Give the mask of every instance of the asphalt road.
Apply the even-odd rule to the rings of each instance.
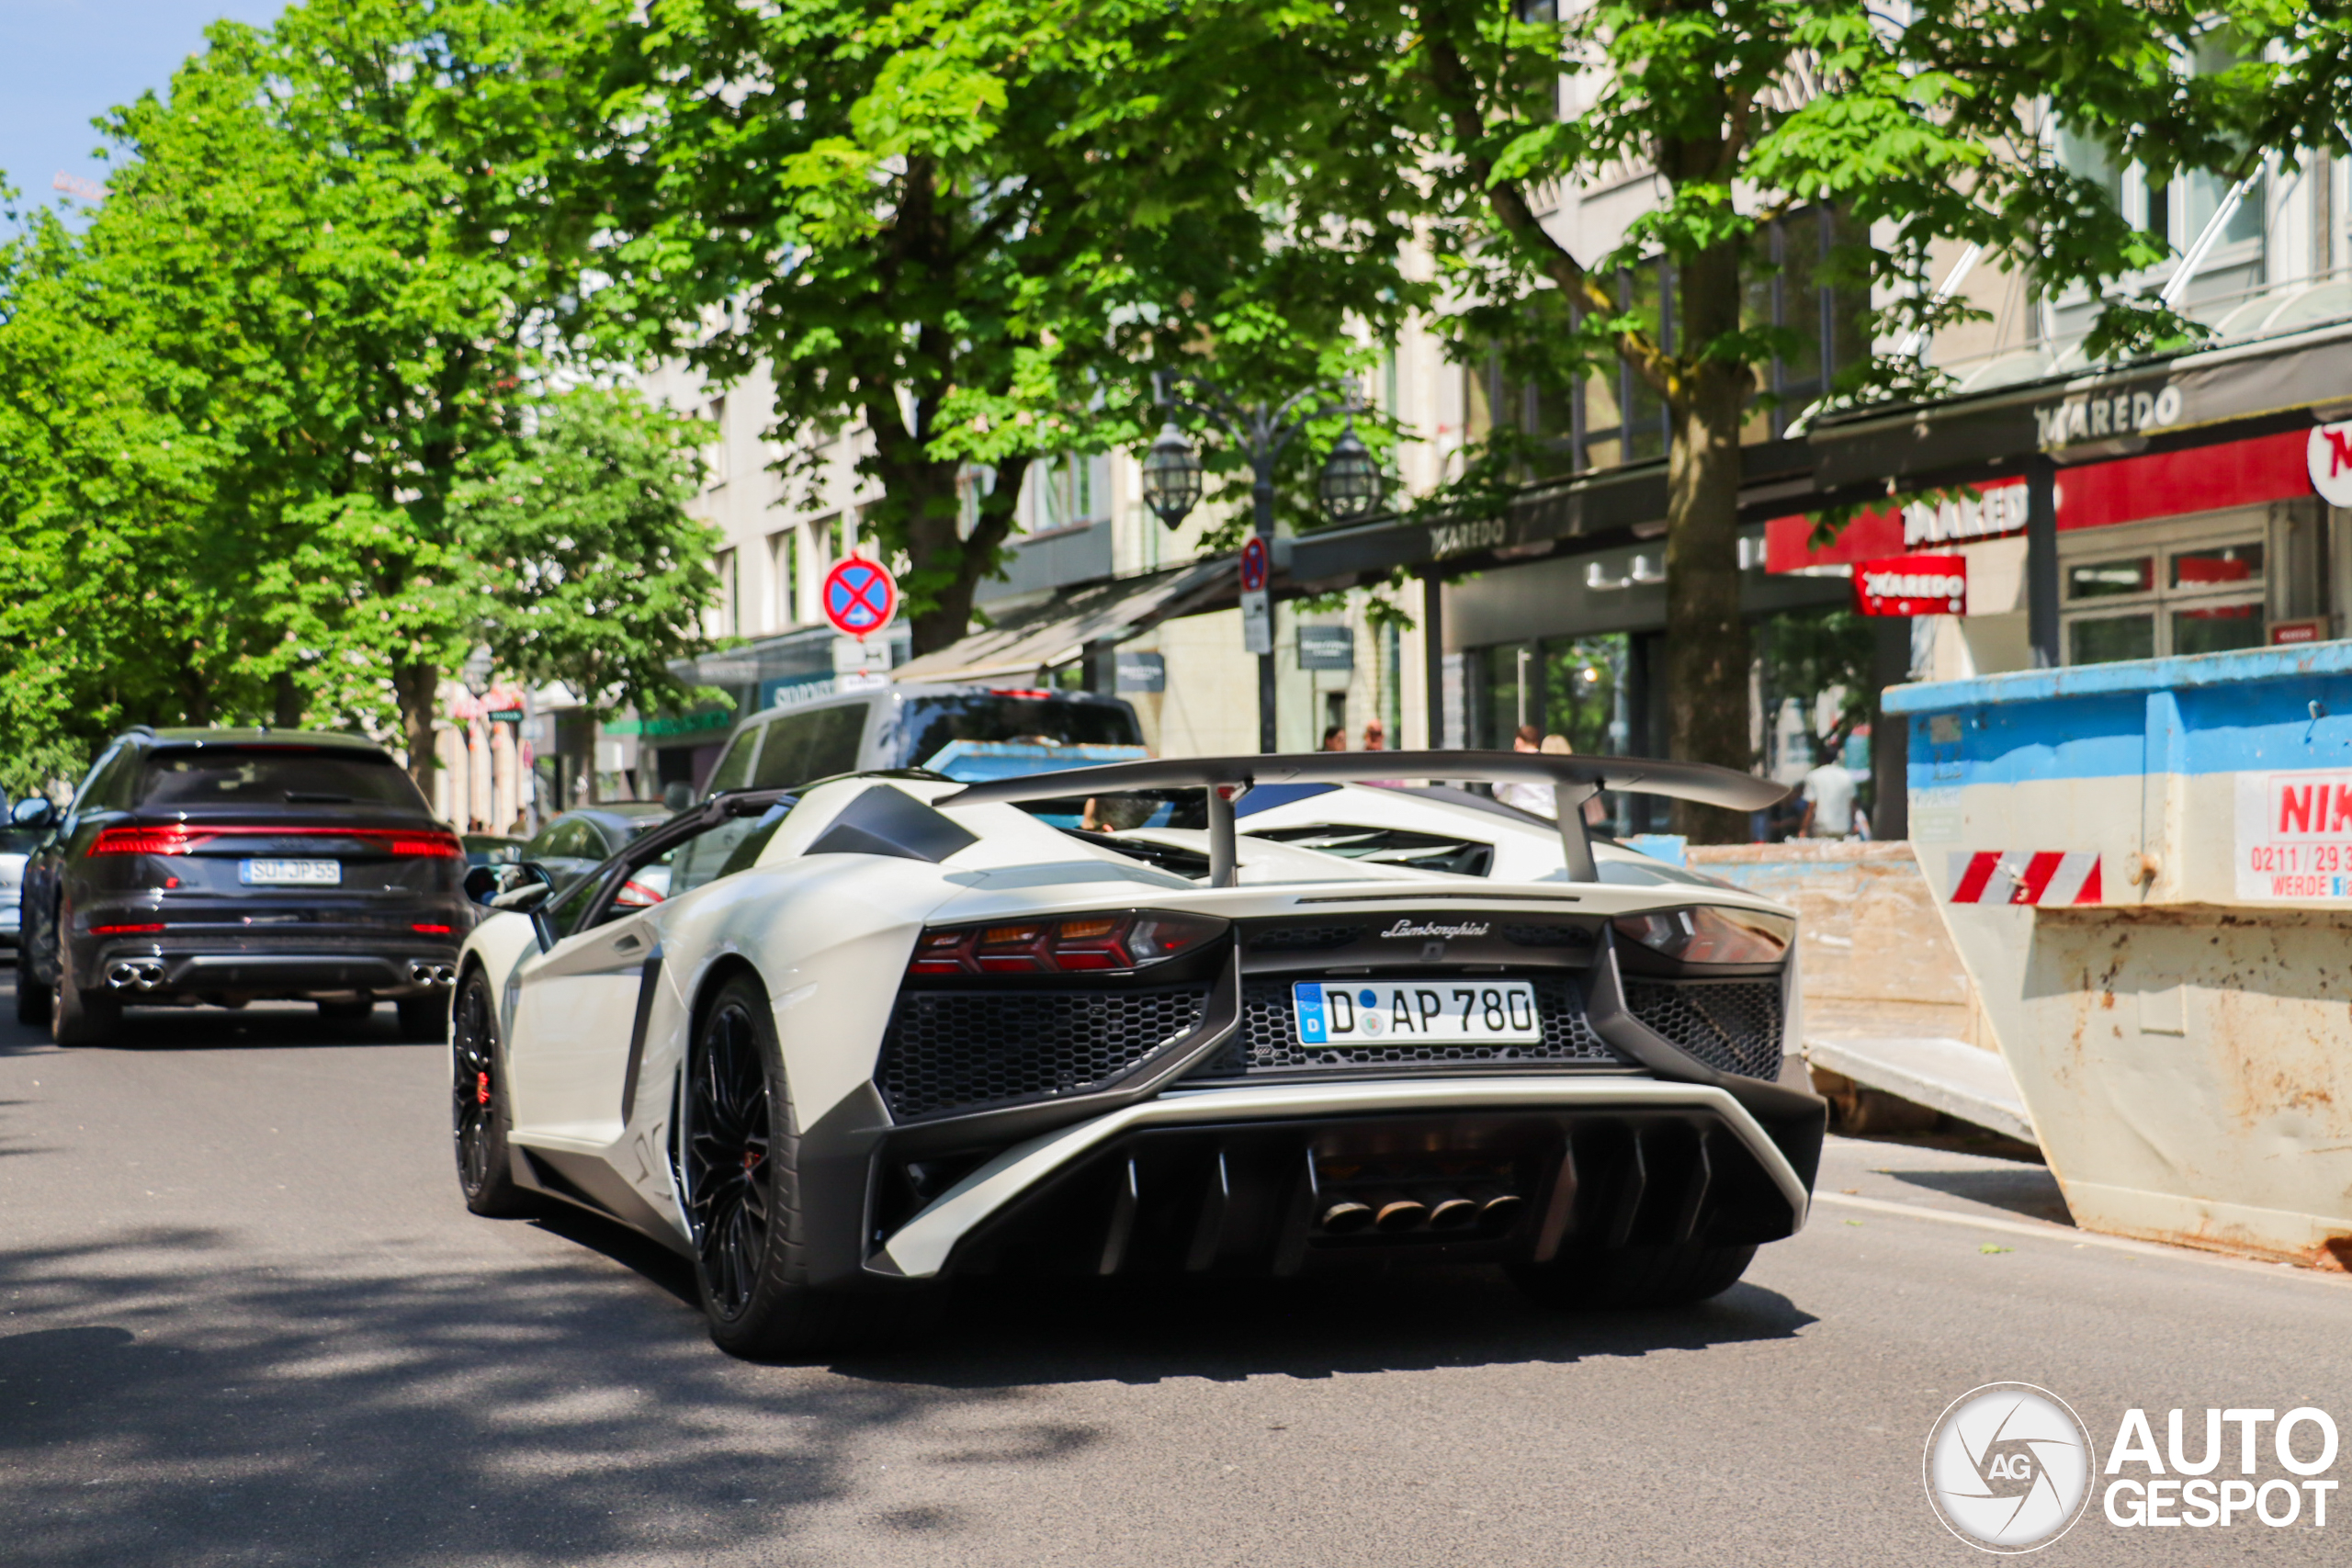
[[[2071,1401],[2104,1452],[2126,1407],[2216,1406],[2331,1408],[2352,1434],[2352,1285],[2342,1278],[2086,1240],[2046,1219],[2064,1209],[2041,1168],[1966,1154],[1838,1141],[1813,1224],[1714,1303],[1670,1314],[1558,1317],[1528,1306],[1498,1276],[1428,1272],[1351,1285],[1008,1292],[961,1302],[939,1338],[900,1352],[808,1368],[746,1366],[711,1348],[669,1256],[584,1217],[548,1225],[469,1218],[454,1190],[436,1049],[392,1043],[388,1008],[370,1032],[334,1035],[306,1009],[243,1013],[134,1015],[133,1045],[63,1052],[0,1024],[0,1553],[10,1567],[247,1564],[1252,1564],[1914,1563],[1984,1562],[1933,1520],[1919,1483],[1923,1438],[1951,1398],[1990,1380],[2036,1382]],[[2041,1562],[2346,1562],[2351,1497],[2325,1529],[2120,1529],[2093,1513]]]

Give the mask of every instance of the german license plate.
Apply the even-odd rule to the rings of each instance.
[[[1404,981],[1297,982],[1293,986],[1296,1038],[1302,1046],[1329,1046],[1539,1043],[1543,1037],[1532,986],[1524,981]]]
[[[334,860],[248,859],[241,863],[240,881],[247,885],[326,886],[340,884],[341,863]]]

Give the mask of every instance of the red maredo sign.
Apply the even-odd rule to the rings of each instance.
[[[1900,616],[1966,614],[1966,558],[1960,555],[1908,555],[1856,563],[1852,580],[1857,611],[1862,615]]]
[[[823,581],[820,601],[825,617],[841,634],[862,638],[888,626],[895,616],[899,596],[893,577],[882,565],[859,558],[848,558],[833,567]]]

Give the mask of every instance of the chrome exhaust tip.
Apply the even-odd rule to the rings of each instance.
[[[1326,1232],[1336,1235],[1347,1235],[1360,1232],[1372,1225],[1375,1213],[1368,1204],[1350,1199],[1340,1199],[1327,1204],[1320,1216],[1319,1226]]]
[[[1433,1230],[1453,1230],[1466,1227],[1474,1224],[1480,1214],[1480,1206],[1467,1198],[1452,1192],[1430,1191],[1419,1195],[1427,1205],[1429,1227]]]
[[[1374,1227],[1382,1233],[1399,1233],[1418,1228],[1429,1219],[1429,1206],[1419,1200],[1396,1193],[1383,1193],[1373,1200],[1375,1206]]]
[[[141,990],[151,990],[162,983],[164,977],[164,966],[160,961],[149,960],[136,964],[136,986]]]
[[[1479,1185],[1467,1190],[1464,1196],[1476,1205],[1480,1218],[1493,1222],[1509,1223],[1523,1205],[1522,1195],[1490,1185]]]
[[[442,986],[453,986],[456,975],[456,965],[448,964],[439,964],[433,966],[435,984]]]
[[[138,983],[138,966],[130,963],[119,961],[107,966],[107,984],[109,988],[118,990],[130,988]]]

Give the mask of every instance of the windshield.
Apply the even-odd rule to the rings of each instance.
[[[426,813],[425,802],[405,773],[385,754],[354,750],[313,750],[277,747],[245,749],[209,746],[199,749],[157,750],[148,758],[137,804],[143,808],[208,806],[370,805]]]
[[[989,693],[910,700],[901,714],[901,765],[934,768],[940,754],[956,742],[1137,747],[1142,741],[1134,714],[1124,704],[1078,701],[1047,694]]]

